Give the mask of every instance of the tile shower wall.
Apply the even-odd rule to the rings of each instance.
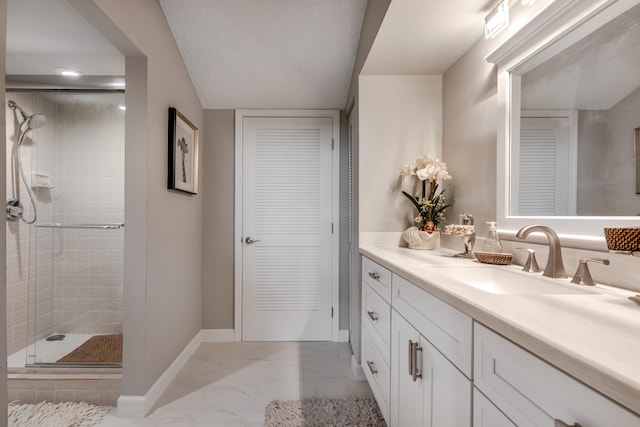
[[[7,221],[6,228],[7,270],[6,276],[7,290],[7,347],[10,354],[23,348],[37,337],[46,336],[53,328],[53,292],[52,255],[48,243],[40,241],[36,244],[38,237],[31,226],[22,221]],[[20,115],[6,108],[6,147],[7,199],[19,198],[23,204],[25,218],[30,219],[33,213],[25,185],[21,181],[15,157],[19,132]],[[24,170],[28,180],[32,164],[36,159],[34,147],[39,146],[40,139],[51,139],[55,134],[50,127],[33,130],[25,140],[21,149],[21,156]],[[15,100],[29,115],[36,111],[34,94],[30,93],[9,93],[4,101]],[[32,307],[38,306],[38,315],[37,330],[34,321],[27,322],[27,307],[30,303]],[[50,208],[45,205],[38,213],[45,219]],[[40,259],[39,275],[36,275],[36,264],[30,261],[37,257]],[[36,190],[36,198],[46,200],[48,195]],[[40,290],[37,299],[33,291],[37,286]],[[47,107],[44,102],[40,107]],[[42,152],[47,152],[45,147]]]
[[[7,298],[8,350],[9,354],[53,333],[121,333],[122,317],[123,251],[123,230],[93,230],[37,228],[16,221],[7,223]],[[47,115],[47,125],[32,132],[34,144],[27,140],[22,149],[23,166],[29,180],[32,171],[49,175],[54,188],[35,188],[38,202],[38,223],[122,223],[124,213],[124,112],[118,109],[124,99],[122,94],[105,93],[101,94],[50,92],[28,93],[8,93],[7,99],[13,99],[29,113],[37,111]],[[11,154],[15,147],[17,122],[12,111],[7,110],[7,198],[12,197],[18,176]],[[19,193],[28,218],[31,213],[26,191],[23,184]],[[36,308],[27,314],[27,305]]]

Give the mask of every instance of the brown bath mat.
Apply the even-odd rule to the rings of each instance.
[[[92,337],[73,351],[57,361],[61,363],[89,363],[112,364],[122,364],[122,334],[116,335],[97,335]]]

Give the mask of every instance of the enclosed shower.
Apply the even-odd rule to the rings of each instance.
[[[7,202],[7,340],[9,369],[33,366],[121,366],[122,340],[124,235],[124,92],[100,91],[39,90],[7,92],[6,99]]]

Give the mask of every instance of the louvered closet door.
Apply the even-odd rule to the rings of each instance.
[[[332,337],[331,303],[332,299],[331,275],[332,253],[332,118],[249,118],[245,117],[243,123],[243,235],[257,241],[251,244],[243,243],[243,341],[330,341]]]
[[[523,117],[521,121],[519,190],[518,197],[518,210],[517,215],[528,216],[538,216],[575,215],[575,204],[569,194],[569,173],[572,169],[570,162],[576,160],[571,158],[569,147],[569,119],[565,117]]]

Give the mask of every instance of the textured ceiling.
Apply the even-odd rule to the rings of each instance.
[[[192,0],[186,1],[160,0],[161,4],[204,108],[211,109],[236,108],[344,108],[349,87],[366,4],[366,0]]]
[[[344,108],[349,87],[367,0],[159,0],[186,64],[204,108]],[[365,74],[443,74],[482,34],[483,14],[491,0],[393,0],[363,69]],[[50,80],[42,83],[46,86],[57,85],[59,81],[43,75],[52,75],[56,67],[74,68],[89,76],[123,76],[125,58],[63,0],[8,0],[7,45],[6,71],[22,84],[34,74]],[[98,84],[89,80],[88,85]]]

